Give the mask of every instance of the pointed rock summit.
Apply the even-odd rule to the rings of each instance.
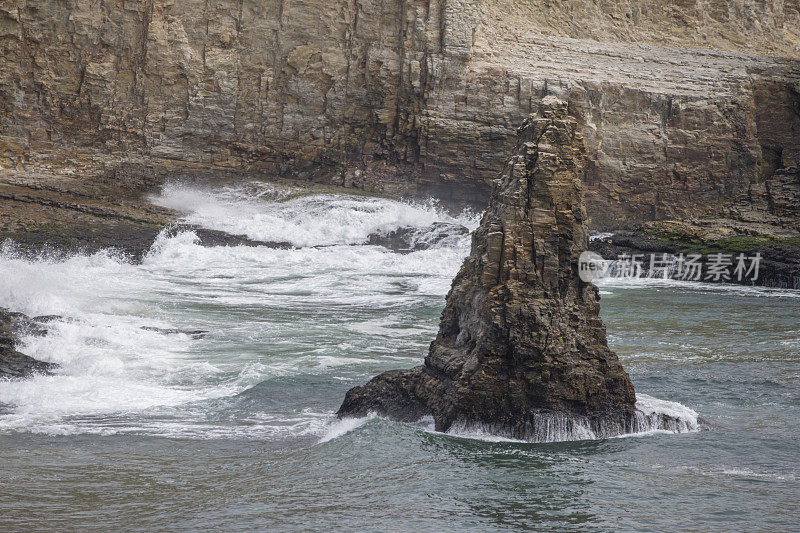
[[[638,430],[634,386],[615,355],[607,345],[605,327],[599,315],[599,295],[597,287],[578,278],[578,257],[588,244],[586,213],[582,189],[584,158],[583,140],[565,102],[549,95],[542,101],[538,114],[529,116],[518,131],[518,146],[494,184],[490,204],[473,236],[471,252],[455,278],[447,298],[438,334],[422,367],[383,373],[362,386],[349,390],[338,416],[360,416],[372,412],[402,421],[412,421],[432,415],[437,430],[480,429],[507,436],[535,441],[612,435]]]

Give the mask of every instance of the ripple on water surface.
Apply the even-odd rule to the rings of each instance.
[[[141,264],[131,264],[111,253],[56,259],[25,260],[6,245],[0,254],[0,305],[30,315],[60,315],[45,337],[25,336],[23,352],[62,365],[54,375],[0,384],[0,434],[5,477],[1,523],[17,529],[33,516],[78,528],[91,516],[93,524],[135,529],[169,523],[177,528],[291,526],[299,521],[311,528],[337,523],[350,528],[569,529],[634,529],[645,523],[658,530],[699,528],[719,531],[756,523],[783,531],[794,527],[800,425],[799,292],[640,280],[602,282],[602,311],[611,343],[632,376],[641,400],[697,413],[713,422],[713,431],[545,444],[511,443],[487,434],[441,435],[424,425],[399,424],[376,418],[335,422],[333,415],[347,389],[384,370],[419,364],[436,332],[445,294],[469,247],[469,236],[445,240],[429,249],[405,254],[366,244],[369,235],[408,226],[424,229],[439,221],[476,228],[475,214],[450,215],[434,205],[343,195],[292,196],[298,191],[251,184],[214,190],[169,184],[154,202],[183,211],[188,223],[270,241],[291,242],[294,248],[200,246],[192,232],[160,236]],[[29,505],[31,493],[51,495],[46,516]],[[164,331],[206,330],[204,337]]]

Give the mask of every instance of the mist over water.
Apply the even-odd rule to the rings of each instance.
[[[474,431],[447,435],[436,434],[424,421],[412,426],[376,418],[336,421],[333,415],[347,390],[382,371],[420,364],[434,335],[449,285],[469,250],[470,236],[459,234],[423,250],[402,254],[367,244],[370,235],[412,226],[417,240],[436,222],[477,227],[478,213],[449,214],[434,204],[341,195],[296,196],[297,191],[257,183],[211,189],[171,184],[151,201],[183,212],[188,223],[264,241],[291,243],[291,248],[236,246],[202,247],[192,231],[160,235],[140,264],[132,264],[111,252],[57,259],[24,260],[8,245],[0,253],[0,306],[31,315],[58,315],[46,336],[26,336],[21,351],[62,366],[54,375],[0,384],[0,446],[4,451],[3,525],[21,524],[31,512],[26,499],[54,482],[65,488],[53,497],[54,525],[77,528],[91,515],[96,524],[137,529],[164,523],[189,529],[205,525],[249,530],[300,522],[317,528],[334,522],[342,527],[500,529],[526,527],[582,530],[647,522],[661,531],[691,524],[719,530],[768,514],[773,527],[790,526],[792,516],[773,502],[800,498],[797,467],[800,429],[800,292],[646,279],[603,280],[600,285],[610,342],[633,377],[642,409],[673,410],[696,429],[698,413],[714,425],[711,431],[539,445],[515,442]],[[75,493],[97,495],[74,506]],[[164,332],[174,330],[204,330],[204,335]],[[192,504],[196,497],[211,502],[202,509]],[[130,507],[150,510],[131,517]]]

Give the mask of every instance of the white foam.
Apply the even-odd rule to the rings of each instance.
[[[366,417],[358,418],[346,418],[335,420],[328,428],[325,434],[319,441],[319,443],[324,443],[340,437],[362,426],[376,415],[373,414]]]
[[[250,192],[253,184],[217,190],[206,190],[173,182],[164,186],[160,195],[152,197],[151,201],[157,205],[173,208],[185,213],[185,222],[206,228],[219,230],[261,241],[272,242],[287,242],[298,247],[350,244],[364,244],[371,233],[384,232],[406,226],[422,228],[437,222],[447,222],[465,225],[471,230],[477,227],[478,217],[473,213],[465,213],[455,218],[441,209],[432,201],[420,203],[403,202],[380,198],[342,195],[323,195],[303,196],[279,202]]]
[[[343,349],[310,349],[286,336],[285,325],[264,321],[229,323],[200,340],[184,334],[166,334],[141,327],[207,329],[203,309],[210,304],[219,313],[227,309],[265,310],[266,316],[286,310],[302,314],[317,308],[344,309],[405,308],[423,297],[443,298],[469,247],[468,236],[432,249],[401,255],[377,246],[351,246],[345,243],[363,238],[375,227],[458,220],[427,204],[416,205],[371,198],[324,196],[278,202],[284,191],[236,188],[213,192],[174,187],[163,196],[175,207],[197,206],[195,213],[212,227],[215,220],[238,219],[240,209],[248,229],[282,241],[306,225],[308,233],[294,242],[338,244],[323,248],[277,249],[266,247],[201,247],[194,232],[161,233],[139,266],[107,252],[61,259],[23,259],[9,245],[0,250],[0,305],[30,315],[60,315],[64,319],[49,323],[50,332],[44,337],[25,336],[22,351],[38,359],[61,364],[55,375],[0,383],[0,403],[11,406],[11,411],[0,415],[0,429],[53,434],[137,432],[176,435],[236,435],[251,431],[224,424],[219,426],[198,420],[194,405],[235,395],[267,379],[302,373],[336,373],[338,368],[375,363],[373,359],[349,356]],[[296,423],[279,420],[253,423],[251,434],[320,434],[327,430],[318,417],[302,415]],[[272,336],[276,346],[295,346],[304,352],[265,357],[249,348],[252,341],[262,342]],[[370,327],[384,327],[386,334],[420,335],[421,328],[398,329],[364,320],[340,327],[366,336]],[[319,223],[303,218],[305,210],[316,215]],[[275,218],[280,224],[262,226],[258,222]],[[157,412],[170,420],[149,420]],[[369,349],[379,354],[381,345]],[[234,348],[241,341],[242,354]]]
[[[698,427],[698,413],[692,409],[677,402],[659,399],[639,392],[636,396],[636,408],[647,416],[662,415],[679,420],[683,421],[685,425],[685,429],[677,432],[697,431]]]
[[[778,481],[789,481],[793,482],[797,481],[797,475],[791,472],[784,472],[780,474],[765,472],[757,472],[748,468],[728,468],[721,470],[720,474],[727,476],[741,477],[759,479],[768,479]]]
[[[654,289],[669,288],[690,291],[736,294],[746,296],[767,297],[800,298],[800,290],[719,283],[711,283],[681,280],[669,278],[632,277],[604,277],[593,282],[602,289],[617,288],[650,288]]]
[[[577,441],[624,437],[645,436],[657,434],[699,432],[698,413],[679,403],[655,398],[645,394],[637,394],[635,419],[623,426],[615,423],[593,424],[590,420],[579,417],[548,413],[534,416],[524,436],[512,437],[504,428],[491,425],[457,422],[446,432],[447,435],[490,442],[517,442],[540,443]]]
[[[445,295],[466,253],[467,248],[439,248],[404,254],[396,254],[378,246],[335,246],[322,248],[278,249],[263,247],[217,247],[209,248],[195,245],[195,236],[189,231],[174,237],[161,236],[143,262],[143,267],[160,275],[169,274],[190,276],[195,282],[202,282],[198,296],[211,287],[228,287],[227,296],[233,304],[236,298],[249,296],[234,290],[239,283],[250,283],[253,290],[258,288],[251,283],[261,282],[273,294],[315,294],[332,302],[354,301],[376,290],[389,290],[392,284],[404,282],[404,289],[414,289],[417,294]]]

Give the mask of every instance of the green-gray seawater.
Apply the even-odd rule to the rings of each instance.
[[[320,530],[566,530],[709,531],[797,529],[800,487],[800,292],[648,280],[620,280],[601,283],[602,310],[612,346],[633,378],[637,392],[693,409],[712,425],[709,431],[539,444],[512,442],[483,435],[454,436],[378,418],[340,422],[333,415],[348,389],[384,370],[420,364],[436,331],[445,293],[469,246],[469,238],[453,238],[427,250],[404,254],[361,244],[368,233],[406,225],[424,227],[441,220],[475,227],[476,216],[451,217],[431,207],[361,197],[321,196],[272,201],[274,191],[203,191],[175,186],[154,201],[185,209],[191,222],[267,240],[292,239],[298,249],[200,247],[189,233],[159,240],[140,266],[108,254],[33,261],[17,257],[9,247],[0,256],[0,305],[32,315],[61,314],[46,337],[26,337],[25,353],[63,365],[56,375],[0,384],[0,530]],[[203,338],[145,330],[141,326],[208,330]]]

